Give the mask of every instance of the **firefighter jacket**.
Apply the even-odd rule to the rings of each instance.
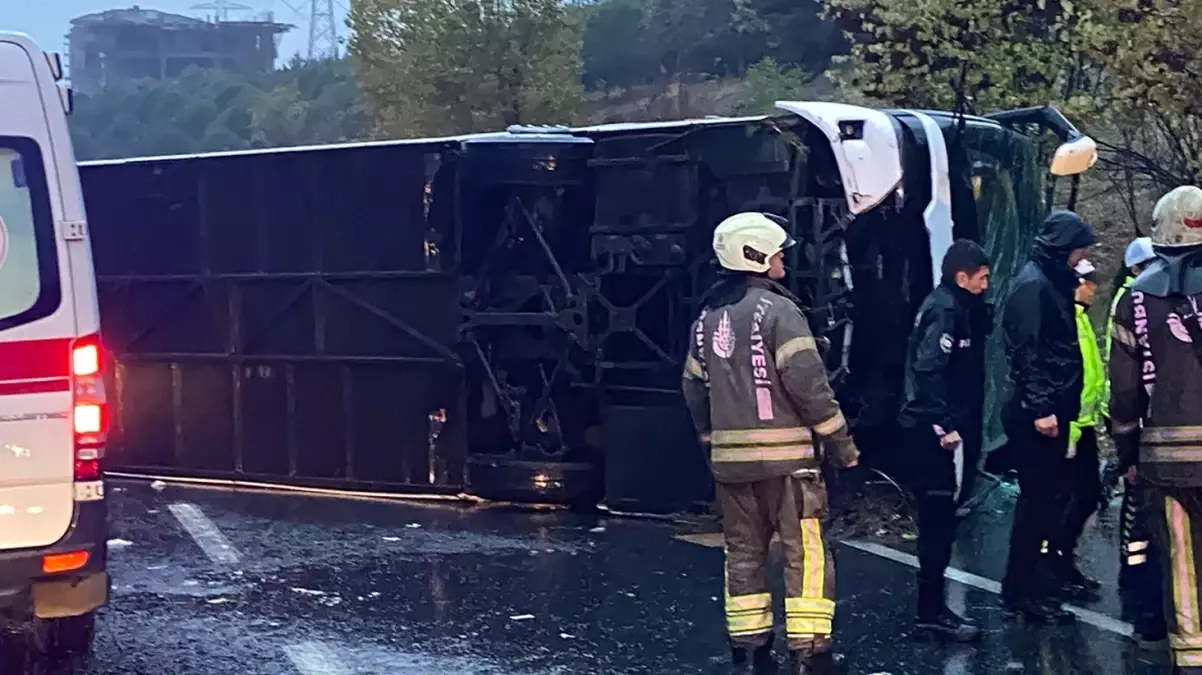
[[[717,483],[751,482],[781,476],[805,469],[817,469],[822,458],[816,450],[819,446],[835,466],[843,468],[858,458],[847,424],[828,382],[825,367],[807,323],[796,303],[774,290],[779,286],[765,279],[748,276],[726,300],[708,304],[693,325],[681,386],[696,428],[710,447],[710,465]]]
[[[1081,396],[1080,411],[1076,420],[1070,423],[1070,447],[1075,447],[1084,427],[1096,427],[1100,419],[1102,398],[1105,387],[1105,378],[1103,361],[1097,345],[1097,339],[1087,312],[1088,308],[1084,305],[1077,303],[1076,308],[1076,322],[1078,337],[1083,364],[1083,383]]]
[[[1202,486],[1202,328],[1196,307],[1202,306],[1202,248],[1169,257],[1163,255],[1138,276],[1130,291],[1120,299],[1115,312],[1114,338],[1110,363],[1112,428],[1122,467],[1138,463],[1141,477],[1154,485],[1173,487]]]
[[[1015,278],[1012,291],[1006,302],[1002,321],[1005,345],[1014,391],[1010,404],[1011,412],[1033,420],[1055,414],[1062,425],[1077,418],[1082,387],[1082,360],[1074,316],[1074,295],[1080,280],[1067,263],[1071,251],[1091,245],[1096,241],[1092,233],[1076,214],[1060,210],[1049,216],[1027,262]]]
[[[957,286],[954,282],[945,280],[930,293],[919,308],[908,344],[902,403],[897,422],[904,428],[939,427],[943,433],[960,432],[962,437],[981,423],[984,384],[983,351],[974,347],[986,338],[982,330],[975,330],[971,316],[973,309],[984,304],[982,299]]]
[[[1117,306],[1121,298],[1128,293],[1135,280],[1134,276],[1130,277],[1117,289],[1111,301],[1106,319],[1106,329],[1102,353],[1103,362],[1104,390],[1102,395],[1100,411],[1101,417],[1108,419],[1110,418],[1109,408],[1111,387],[1108,372],[1108,366],[1112,347],[1114,327],[1114,317]]]

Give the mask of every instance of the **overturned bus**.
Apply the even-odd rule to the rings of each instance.
[[[803,301],[814,330],[828,345],[825,354],[834,385],[869,461],[886,462],[909,328],[919,303],[937,280],[942,253],[956,236],[981,240],[995,261],[994,283],[1003,294],[1043,218],[1047,170],[1031,132],[1050,129],[1062,143],[1051,162],[1053,175],[1078,175],[1096,160],[1096,146],[1050,107],[976,117],[940,112],[877,110],[832,103],[780,102],[781,115],[564,128],[526,128],[460,137],[95,162],[80,166],[98,270],[104,338],[115,360],[111,472],[366,492],[478,496],[493,499],[595,504],[645,511],[676,510],[707,501],[712,487],[678,390],[688,326],[712,277],[710,239],[714,225],[733,212],[755,208],[786,216],[800,245],[790,250],[788,283]],[[994,367],[988,396],[998,396],[1005,376]]]

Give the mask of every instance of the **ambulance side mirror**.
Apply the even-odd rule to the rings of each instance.
[[[1093,166],[1098,161],[1098,155],[1096,142],[1088,136],[1083,136],[1064,143],[1058,147],[1051,161],[1050,172],[1057,176],[1068,176],[1079,175]]]

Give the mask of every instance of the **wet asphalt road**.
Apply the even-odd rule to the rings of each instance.
[[[158,492],[145,483],[111,484],[113,600],[101,617],[94,656],[86,663],[36,663],[12,640],[3,643],[0,674],[145,675],[173,674],[320,675],[367,674],[436,675],[669,674],[721,673],[726,655],[721,617],[721,548],[677,539],[672,524],[494,507],[382,503],[294,495],[239,493],[172,486]],[[1086,608],[1089,620],[1062,629],[1007,626],[988,587],[1000,577],[999,541],[1004,540],[1005,498],[985,509],[957,557],[962,582],[950,583],[951,602],[982,622],[989,634],[979,648],[912,644],[906,637],[914,599],[913,571],[906,563],[905,545],[843,544],[837,550],[839,598],[835,638],[853,662],[853,673],[894,675],[1032,673],[1108,675],[1168,673],[1167,667],[1129,647],[1112,597]],[[1113,586],[1114,564],[1106,569],[1108,518],[1090,527],[1100,576]]]

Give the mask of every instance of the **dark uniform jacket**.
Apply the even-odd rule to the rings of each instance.
[[[945,434],[956,430],[964,437],[980,426],[984,383],[983,351],[978,348],[985,337],[982,330],[974,330],[973,310],[984,309],[982,299],[961,288],[951,281],[944,281],[931,292],[920,306],[909,341],[902,402],[898,420],[902,427],[911,428],[939,426]]]
[[[752,277],[732,283],[727,299],[709,304],[694,323],[681,387],[698,432],[710,441],[710,463],[716,482],[729,483],[758,481],[818,467],[822,458],[815,448],[819,445],[836,467],[845,467],[859,456],[828,381],[825,367],[807,323],[796,303],[773,290],[780,287],[764,279]]]
[[[1154,484],[1177,487],[1202,486],[1202,357],[1186,323],[1193,321],[1198,335],[1202,336],[1202,326],[1195,307],[1202,307],[1202,250],[1196,249],[1187,253],[1158,259],[1135,280],[1130,292],[1121,297],[1115,309],[1114,332],[1109,367],[1111,382],[1110,412],[1120,463],[1127,465],[1138,464],[1141,478]]]
[[[1083,380],[1083,365],[1075,320],[1074,297],[1080,279],[1067,263],[1070,251],[1092,245],[1096,241],[1091,231],[1076,214],[1059,210],[1048,217],[1035,244],[1031,257],[1016,277],[1003,314],[1004,339],[1014,390],[1007,412],[1012,416],[1034,420],[1055,414],[1063,428],[1078,417]]]

